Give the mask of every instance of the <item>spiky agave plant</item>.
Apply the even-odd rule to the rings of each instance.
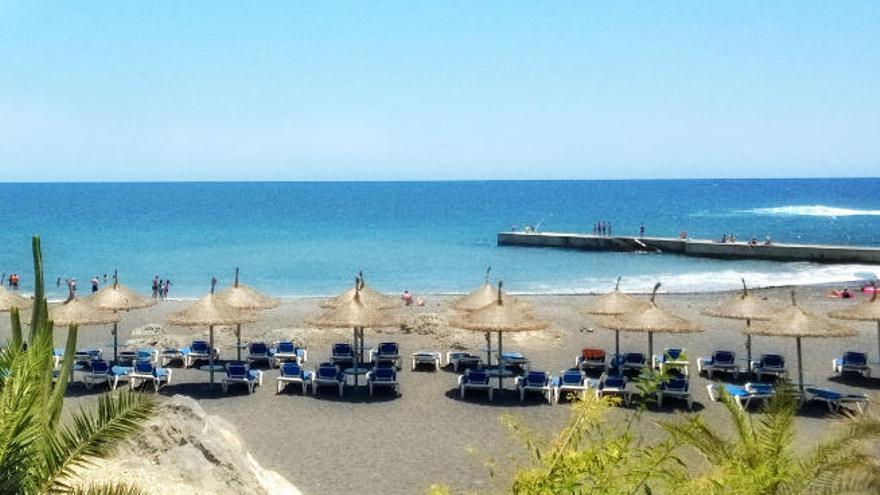
[[[731,440],[710,428],[701,416],[697,415],[684,422],[662,424],[665,430],[681,443],[694,447],[706,457],[711,466],[707,472],[691,481],[687,491],[711,494],[735,494],[739,495],[875,493],[880,481],[876,460],[864,453],[862,442],[874,440],[880,435],[880,420],[866,416],[844,418],[843,430],[834,437],[816,443],[813,448],[801,454],[794,447],[794,420],[796,408],[796,397],[792,389],[782,388],[764,409],[763,414],[754,419],[738,407],[728,394],[722,391],[722,400],[727,409],[736,434]]]
[[[129,494],[142,493],[136,488],[122,483],[106,485],[85,484],[77,477],[76,470],[89,465],[97,458],[106,457],[115,444],[138,431],[156,405],[152,396],[128,391],[102,395],[95,410],[80,409],[63,422],[59,419],[63,406],[63,398],[72,368],[76,348],[77,326],[70,326],[61,370],[53,370],[53,325],[48,316],[48,307],[44,292],[40,238],[34,235],[33,242],[35,289],[30,332],[25,346],[19,312],[14,307],[11,313],[11,338],[6,347],[0,349],[0,493],[31,494],[65,493],[82,494]]]

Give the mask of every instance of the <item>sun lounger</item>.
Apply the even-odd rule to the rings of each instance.
[[[321,386],[334,386],[338,387],[338,391],[339,397],[343,397],[344,389],[344,376],[336,365],[330,362],[326,362],[320,364],[313,375],[311,384],[313,395],[317,395],[318,388]]]
[[[301,385],[303,395],[307,393],[307,388],[312,379],[312,372],[303,370],[296,361],[280,363],[280,375],[276,378],[277,392],[279,395],[288,384],[292,383]]]
[[[185,367],[191,367],[197,360],[209,360],[210,358],[209,347],[208,342],[201,340],[194,340],[189,347],[186,347],[180,350],[185,359]],[[219,354],[215,348],[213,351],[215,359],[219,358]]]
[[[382,363],[392,363],[396,369],[400,369],[400,363],[399,344],[392,342],[384,342],[379,344],[377,349],[372,352],[372,361],[378,365]]]
[[[471,389],[487,391],[489,400],[491,403],[493,396],[493,390],[489,382],[489,375],[483,370],[468,369],[464,375],[459,376],[458,383],[461,399],[465,398],[466,390]]]
[[[600,370],[605,370],[607,366],[606,359],[606,354],[604,350],[591,348],[584,348],[581,355],[575,358],[575,367],[585,371],[597,369]]]
[[[298,348],[292,341],[278,341],[274,345],[269,351],[271,357],[270,366],[275,367],[279,367],[282,363],[292,361],[301,365],[307,361],[307,350],[303,348]]]
[[[330,361],[332,364],[339,365],[346,365],[353,366],[355,359],[354,352],[351,345],[347,343],[337,343],[332,346]]]
[[[663,354],[652,356],[652,367],[658,369],[663,373],[668,368],[683,369],[685,376],[689,375],[689,361],[685,355],[684,349],[678,348],[666,348]]]
[[[251,365],[256,362],[264,362],[269,366],[271,357],[270,359],[269,349],[266,343],[262,342],[250,342],[248,345],[248,350],[247,363]]]
[[[627,377],[603,374],[598,381],[596,392],[596,397],[600,398],[608,394],[620,396],[622,398],[624,405],[629,405],[631,400],[631,391],[627,389]]]
[[[64,350],[62,349],[54,349],[53,352],[53,365],[54,369],[59,367],[64,356]]]
[[[771,398],[775,395],[775,389],[771,384],[755,383],[750,383],[741,386],[730,384],[711,384],[707,385],[707,390],[711,400],[716,401],[720,399],[720,389],[726,391],[735,401],[741,409],[746,410],[753,400],[760,400],[765,401]]]
[[[832,361],[832,368],[835,373],[842,375],[847,372],[858,373],[868,378],[871,378],[871,370],[867,362],[867,356],[865,353],[849,351],[850,352],[845,352],[843,356]]]
[[[119,365],[111,367],[109,372],[111,389],[115,391],[121,381],[129,381],[129,376],[134,370],[134,368],[129,366],[117,366]]]
[[[93,361],[102,359],[103,351],[100,349],[91,349],[87,350],[82,350],[76,351],[74,358],[74,362],[75,364],[83,366],[88,369]]]
[[[502,352],[500,358],[501,362],[504,367],[510,367],[517,368],[521,370],[528,369],[530,362],[524,355],[518,352]]]
[[[751,363],[751,371],[755,373],[757,380],[760,381],[764,375],[768,375],[778,377],[784,377],[787,373],[785,366],[785,360],[783,356],[778,354],[763,354],[760,359]]]
[[[154,389],[157,393],[162,384],[167,384],[171,383],[172,370],[165,368],[156,368],[151,362],[145,361],[135,361],[132,372],[127,375],[132,388],[137,387],[139,379],[142,382],[152,382]]]
[[[412,363],[411,370],[416,370],[417,366],[423,364],[431,364],[435,371],[440,371],[442,357],[440,352],[426,351],[417,351],[412,354]]]
[[[540,371],[530,371],[524,376],[516,377],[516,385],[520,393],[521,403],[525,398],[526,392],[540,392],[548,402],[549,404],[553,405],[553,398],[554,390],[553,383],[550,376],[546,372]]]
[[[164,367],[168,364],[176,360],[180,360],[186,367],[186,359],[183,353],[180,349],[172,348],[163,348],[159,353],[159,366]]]
[[[226,367],[226,376],[223,377],[222,386],[223,392],[227,394],[229,385],[238,384],[245,384],[250,394],[254,394],[254,388],[258,385],[262,385],[262,371],[250,369],[246,363],[236,362],[234,363],[228,363]]]
[[[481,364],[481,359],[479,356],[473,355],[467,352],[447,352],[447,364],[451,364],[456,372],[460,369],[473,368],[479,367]]]
[[[692,410],[692,399],[689,390],[689,381],[687,376],[678,376],[661,382],[656,394],[658,403],[658,408],[662,408],[663,402],[665,398],[670,398],[679,399],[685,401],[688,411]]]
[[[815,387],[808,387],[806,390],[808,401],[818,401],[825,402],[830,413],[837,413],[842,405],[851,404],[855,405],[859,413],[863,413],[867,408],[869,400],[867,396],[863,394],[847,394],[827,388]]]
[[[621,366],[621,371],[632,370],[641,371],[646,365],[646,358],[644,354],[640,353],[626,353],[622,355]]]
[[[554,388],[554,401],[558,404],[563,392],[573,392],[581,394],[581,398],[585,398],[587,392],[590,388],[585,373],[576,367],[575,368],[560,372],[560,376],[555,379]]]
[[[366,377],[369,388],[370,396],[373,396],[375,387],[382,387],[391,388],[396,394],[400,395],[399,385],[396,379],[396,370],[394,366],[379,366],[366,373]]]
[[[105,361],[101,360],[96,360],[91,362],[91,369],[82,373],[82,379],[83,383],[88,390],[91,390],[93,384],[98,383],[103,383],[108,385],[108,387],[112,387],[111,383],[110,370],[109,364]]]
[[[735,381],[740,371],[739,367],[736,363],[736,355],[734,352],[725,350],[715,350],[711,358],[706,358],[700,357],[697,362],[699,373],[706,372],[709,378],[713,378],[713,374],[716,372],[732,373]]]

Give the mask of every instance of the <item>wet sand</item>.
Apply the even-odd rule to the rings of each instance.
[[[511,413],[533,429],[549,433],[564,424],[570,411],[567,403],[552,407],[536,395],[521,403],[510,379],[506,381],[507,392],[490,404],[484,394],[474,393],[464,400],[459,399],[456,385],[457,375],[448,370],[411,372],[407,356],[415,350],[434,350],[442,352],[463,347],[473,351],[485,346],[484,334],[446,329],[439,320],[450,297],[428,297],[425,308],[409,308],[418,323],[413,332],[365,330],[367,345],[389,340],[398,341],[405,359],[399,377],[402,396],[380,392],[372,399],[365,388],[348,388],[343,399],[329,389],[304,397],[294,385],[280,395],[275,395],[276,370],[265,370],[264,386],[249,396],[243,387],[223,396],[218,385],[213,393],[207,388],[208,374],[194,369],[175,369],[173,383],[159,391],[162,396],[182,394],[196,398],[207,413],[221,417],[235,427],[246,446],[263,467],[277,472],[307,494],[377,493],[394,494],[423,493],[431,483],[447,483],[455,490],[498,491],[506,482],[505,475],[525,453],[498,420],[502,413]],[[504,337],[505,350],[520,351],[530,358],[533,369],[556,373],[570,366],[582,347],[597,347],[614,352],[614,332],[594,327],[594,322],[577,311],[588,296],[527,296],[539,315],[551,322],[548,330]],[[710,401],[704,387],[709,382],[696,374],[695,360],[717,348],[734,349],[740,358],[745,356],[744,322],[704,317],[698,313],[729,295],[717,294],[658,295],[657,304],[702,325],[707,331],[695,334],[654,334],[655,354],[668,346],[683,346],[693,364],[691,374],[695,411],[702,411],[710,423],[726,427],[724,406]],[[275,340],[286,337],[307,345],[310,369],[328,356],[331,343],[351,339],[351,330],[315,330],[304,327],[303,319],[317,310],[320,299],[291,299],[274,309],[261,313],[258,322],[243,327],[243,340]],[[851,322],[859,334],[845,339],[804,339],[804,381],[854,392],[866,392],[876,400],[880,380],[835,379],[830,370],[830,361],[846,350],[867,350],[871,362],[877,361],[877,324]],[[175,342],[207,337],[207,329],[184,329],[165,326],[165,316],[188,303],[164,302],[154,307],[124,314],[120,327],[120,343],[127,342],[133,329],[152,324],[162,325]],[[797,418],[798,436],[808,441],[828,432],[836,422],[819,403],[804,407]],[[867,299],[862,293],[850,301],[826,298],[827,288],[798,288],[799,303],[820,315]],[[779,352],[786,356],[790,374],[796,375],[795,339],[754,337],[752,353]],[[640,433],[649,438],[660,434],[653,422],[687,414],[674,400],[659,411],[652,407],[639,425]],[[102,346],[109,357],[113,354],[108,326],[80,329],[80,348]],[[621,351],[647,352],[647,334],[621,332]],[[222,358],[234,358],[234,330],[227,328],[216,329]],[[781,306],[789,303],[788,289],[767,289],[753,292]],[[74,385],[67,396],[70,405],[87,402],[96,395]],[[496,459],[499,478],[492,481],[483,461],[490,457]],[[0,339],[7,337],[10,325],[5,315],[0,321]],[[634,411],[620,407],[611,414],[622,419]],[[59,331],[56,347],[62,347],[63,333]]]

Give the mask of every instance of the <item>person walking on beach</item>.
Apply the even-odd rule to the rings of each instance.
[[[76,286],[76,279],[74,278],[70,278],[67,283],[69,293],[68,297],[67,302],[72,301],[75,297],[77,287]]]
[[[162,291],[162,298],[164,302],[165,300],[166,302],[171,284],[170,279],[166,279],[163,286]]]
[[[153,279],[152,284],[152,295],[153,299],[157,299],[159,294],[158,295],[159,289],[159,279],[157,274]]]
[[[19,285],[20,279],[18,274],[14,272],[10,278],[10,285],[12,286],[12,290],[16,291],[19,289]]]
[[[401,297],[404,302],[406,306],[411,306],[413,301],[412,295],[408,290],[404,290],[404,291]]]
[[[98,292],[99,288],[99,279],[97,275],[91,279],[91,283],[92,293],[94,293]]]

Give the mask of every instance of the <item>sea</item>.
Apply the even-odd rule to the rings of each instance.
[[[795,262],[713,260],[661,254],[612,253],[496,246],[497,232],[532,225],[543,231],[590,232],[597,221],[611,222],[612,234],[635,235],[643,223],[647,235],[676,237],[683,230],[692,238],[720,239],[723,234],[785,242],[880,246],[880,179],[541,181],[73,183],[0,183],[0,272],[20,274],[22,292],[32,291],[31,235],[41,235],[49,298],[66,296],[65,280],[75,277],[81,293],[89,291],[89,279],[118,271],[121,284],[149,294],[154,275],[171,281],[170,298],[190,299],[206,293],[214,276],[221,286],[231,283],[236,268],[240,268],[242,282],[276,296],[328,296],[348,288],[360,270],[371,287],[394,294],[407,290],[416,294],[463,293],[482,283],[487,275],[493,281],[502,280],[513,294],[574,294],[608,291],[620,276],[623,291],[647,292],[657,280],[667,292],[719,291],[738,288],[742,277],[752,286],[842,283],[877,277],[880,265],[829,265]]]

